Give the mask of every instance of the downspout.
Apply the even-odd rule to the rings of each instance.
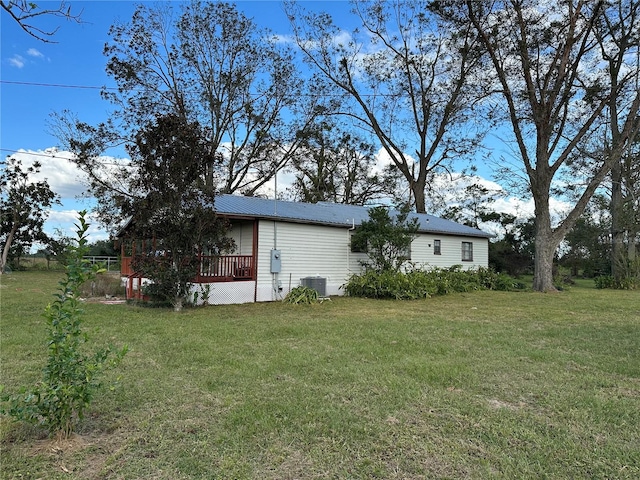
[[[279,273],[272,273],[272,297],[274,301],[278,300],[279,294],[279,290],[278,279]],[[273,224],[273,250],[277,250],[277,221],[278,220],[274,219]],[[271,256],[270,259],[271,262]]]
[[[350,272],[350,256],[351,246],[350,242],[351,236],[351,232],[355,230],[355,218],[353,218],[352,221],[352,225],[347,231],[347,241],[348,239],[347,246],[347,272]]]
[[[277,250],[277,190],[278,186],[277,179],[277,170],[274,175],[274,210],[273,233],[273,250]],[[274,301],[278,299],[278,273],[272,273],[272,298]],[[271,255],[270,257],[270,263],[271,261]]]
[[[259,221],[254,217],[253,226],[253,236],[252,247],[253,263],[254,297],[254,303],[257,302],[258,282],[258,257],[259,253],[258,248],[258,229]]]

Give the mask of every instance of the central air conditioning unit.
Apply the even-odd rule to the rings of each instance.
[[[306,277],[300,279],[301,285],[315,290],[318,292],[319,296],[324,297],[326,296],[326,278],[317,276],[315,277]]]

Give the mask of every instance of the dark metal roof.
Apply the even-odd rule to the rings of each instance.
[[[326,225],[340,227],[358,226],[364,221],[369,219],[368,213],[369,207],[339,204],[324,202],[314,204],[225,194],[215,197],[215,209],[219,215],[238,216],[276,220],[299,223]],[[423,233],[431,233],[490,238],[492,234],[448,220],[426,214],[415,214],[410,214],[410,218],[417,218],[419,223],[419,231]]]

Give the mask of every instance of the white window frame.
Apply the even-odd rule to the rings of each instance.
[[[461,247],[461,260],[464,262],[473,262],[473,242],[463,241]]]

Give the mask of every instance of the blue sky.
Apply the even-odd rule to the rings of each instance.
[[[94,125],[107,119],[110,104],[100,98],[100,88],[116,86],[105,73],[106,60],[102,53],[103,47],[108,38],[109,27],[116,21],[128,22],[138,2],[120,1],[71,1],[67,2],[73,13],[81,13],[82,23],[69,22],[59,18],[45,18],[37,25],[45,29],[60,28],[52,39],[57,43],[43,43],[28,35],[4,12],[0,12],[1,25],[0,52],[0,154],[3,158],[17,151],[26,151],[23,158],[39,159],[43,164],[43,175],[62,198],[63,204],[54,209],[47,224],[47,232],[52,233],[56,228],[69,234],[78,209],[91,208],[91,200],[82,201],[77,199],[83,188],[77,177],[77,171],[60,155],[51,157],[51,149],[59,142],[50,132],[49,122],[51,113],[68,109],[84,121]],[[280,1],[235,1],[240,10],[255,20],[258,25],[269,28],[278,34],[287,35],[291,31]],[[305,8],[330,11],[341,25],[349,15],[349,3],[345,1],[303,2]],[[106,238],[107,234],[93,225],[92,239]],[[57,8],[59,1],[38,1],[40,7]]]

